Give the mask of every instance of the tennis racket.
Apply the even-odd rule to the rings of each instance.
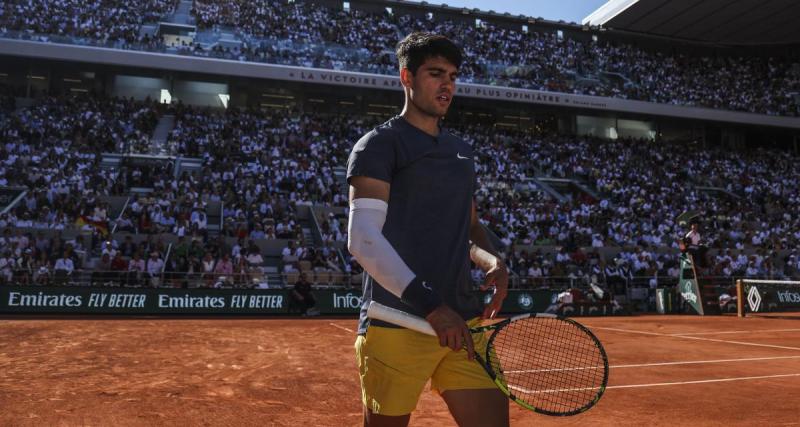
[[[556,416],[567,416],[582,413],[596,404],[604,393],[607,384],[609,368],[606,353],[598,339],[586,328],[573,320],[550,314],[527,313],[503,320],[495,324],[470,329],[470,333],[489,333],[487,349],[475,349],[475,358],[483,367],[496,384],[511,400],[528,409],[545,415]],[[429,323],[422,318],[371,301],[367,314],[369,318],[380,320],[436,337],[435,332]]]

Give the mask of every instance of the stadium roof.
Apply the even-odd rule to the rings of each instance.
[[[794,0],[611,0],[581,21],[584,25],[601,26],[608,28],[688,40],[730,45],[790,44],[800,43],[800,1]]]

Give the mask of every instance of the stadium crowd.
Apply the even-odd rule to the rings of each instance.
[[[27,1],[11,0],[0,4],[0,28],[9,31],[20,31],[45,35],[70,36],[104,42],[121,40],[130,43],[141,41],[140,28],[143,23],[156,22],[174,10],[178,0],[133,0],[122,2],[109,2],[98,0],[83,1],[75,0],[31,0]]]
[[[354,10],[346,11],[319,6],[309,2],[209,0],[195,2],[192,11],[199,29],[217,34],[223,28],[235,33],[242,43],[240,47],[225,47],[220,44],[184,44],[177,47],[181,53],[241,60],[389,74],[398,72],[390,49],[407,33],[420,30],[437,32],[455,39],[465,50],[467,60],[460,71],[462,81],[543,90],[633,99],[670,104],[698,106],[775,115],[800,116],[799,106],[793,93],[800,93],[800,68],[797,55],[788,52],[784,57],[693,56],[644,50],[633,45],[607,42],[581,39],[552,31],[508,29],[485,22],[475,24],[386,13],[377,14]],[[100,41],[121,40],[131,48],[164,49],[163,41],[138,31],[142,23],[157,21],[174,9],[175,3],[162,0],[139,0],[117,7],[101,4],[58,0],[37,0],[28,2],[8,1],[0,11],[0,34],[14,31],[83,37]]]
[[[83,97],[45,97],[37,105],[19,110],[7,109],[0,119],[0,139],[4,141],[0,151],[0,185],[10,187],[26,187],[30,189],[22,202],[13,210],[1,215],[3,221],[16,227],[49,228],[63,229],[82,219],[104,223],[108,222],[108,206],[100,197],[123,193],[123,183],[118,180],[118,173],[100,167],[103,152],[126,152],[129,144],[148,139],[158,121],[156,107],[152,103],[87,96]]]
[[[146,102],[92,97],[45,97],[32,107],[5,110],[0,123],[0,184],[31,188],[14,208],[0,216],[0,229],[4,232],[0,253],[9,265],[47,264],[52,271],[66,254],[74,269],[97,268],[140,268],[142,275],[160,268],[170,283],[181,280],[171,272],[191,272],[210,281],[219,276],[247,278],[266,269],[258,242],[277,238],[295,242],[281,255],[283,272],[320,268],[342,274],[355,267],[350,258],[331,249],[346,242],[346,222],[333,213],[317,216],[322,245],[314,245],[304,235],[296,210],[301,204],[344,209],[347,205],[345,187],[334,172],[344,164],[352,142],[378,122],[377,118],[333,116],[292,111],[227,110],[220,112],[179,105],[168,107],[177,120],[168,140],[176,155],[202,158],[202,172],[176,175],[173,163],[154,163],[145,168],[124,164],[118,169],[101,167],[102,153],[126,151],[125,141],[147,140],[165,107]],[[601,139],[503,130],[496,127],[454,124],[453,128],[475,147],[479,187],[476,193],[481,219],[507,245],[509,263],[520,278],[610,276],[606,269],[627,269],[629,277],[667,277],[676,275],[677,238],[684,232],[674,221],[681,212],[695,208],[704,211],[708,222],[702,238],[710,247],[718,249],[711,271],[719,276],[780,277],[799,274],[800,215],[793,208],[800,200],[800,172],[796,156],[767,149],[731,150],[685,142]],[[590,190],[565,193],[566,201],[558,201],[536,183],[535,177],[571,178]],[[125,196],[129,200],[121,212],[112,212],[107,196]],[[208,205],[220,206],[220,225],[210,228]],[[164,234],[177,238],[168,257]],[[134,244],[129,235],[146,235],[141,244]],[[621,253],[607,256],[603,248],[619,248]],[[131,193],[133,187],[146,187],[150,192]],[[74,238],[60,239],[61,232],[73,232]],[[57,231],[52,238],[38,233],[45,230]]]

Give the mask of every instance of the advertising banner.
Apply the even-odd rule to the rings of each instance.
[[[316,299],[316,308],[323,314],[355,314],[359,312],[362,300],[362,291],[359,289],[351,289],[347,290],[342,289],[338,290],[317,290],[311,291]]]
[[[183,289],[102,288],[80,287],[32,287],[10,286],[0,288],[0,313],[7,314],[20,313],[43,314],[131,314],[154,315],[185,314],[201,315],[216,314],[224,315],[293,314],[288,290]],[[322,314],[358,314],[362,302],[361,291],[357,289],[312,290],[316,303],[316,308]],[[544,312],[553,306],[556,296],[556,292],[543,290],[511,290],[505,300],[500,314],[506,315],[527,312]],[[607,315],[616,314],[614,310],[602,304],[576,304],[564,309],[563,315]],[[482,292],[478,294],[486,304],[493,294]]]
[[[800,288],[794,286],[775,284],[748,284],[746,283],[744,287],[744,293],[747,302],[746,307],[752,312],[758,313],[763,312],[798,311],[800,308]]]
[[[2,287],[0,291],[0,313],[34,313],[117,314],[279,314],[288,312],[288,300],[285,290],[179,289],[84,288],[78,287]]]
[[[704,307],[701,299],[699,287],[696,278],[692,261],[688,254],[682,254],[680,258],[680,276],[678,286],[678,291],[681,297],[691,308],[694,312],[700,315],[704,315]]]

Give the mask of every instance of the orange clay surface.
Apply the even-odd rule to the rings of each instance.
[[[84,317],[37,318],[5,317],[0,320],[0,426],[92,425],[96,426],[155,425],[204,426],[345,426],[361,424],[359,388],[353,350],[355,319],[195,318],[140,318]],[[606,347],[612,367],[607,392],[597,406],[580,416],[554,419],[511,406],[513,426],[734,425],[775,426],[800,424],[800,319],[668,316],[578,318],[595,332]],[[441,398],[426,389],[413,416],[412,426],[445,426],[454,425]]]

